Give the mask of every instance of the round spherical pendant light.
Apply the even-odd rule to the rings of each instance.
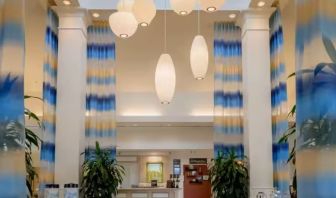
[[[168,54],[162,54],[159,59],[156,69],[155,74],[155,84],[156,92],[162,104],[169,104],[171,101],[174,95],[176,82],[176,75],[173,61],[170,55]]]
[[[213,12],[219,10],[223,4],[224,4],[225,0],[200,0],[201,8],[205,11],[209,12]]]
[[[182,15],[187,15],[191,13],[195,6],[196,0],[170,0],[170,3],[172,8],[177,14]]]
[[[147,27],[151,22],[155,16],[156,14],[156,8],[154,3],[153,0],[136,0],[134,3],[132,11],[136,18],[139,24],[143,27]]]
[[[201,35],[197,35],[194,39],[192,45],[190,53],[190,62],[192,71],[195,78],[195,79],[200,80],[204,79],[206,75],[208,67],[209,57],[208,48],[205,40],[203,36]]]
[[[112,30],[118,37],[124,38],[128,38],[132,36],[136,31],[138,26],[138,23],[136,19],[133,14],[134,13],[122,11],[119,11],[114,13],[109,17],[109,23]]]

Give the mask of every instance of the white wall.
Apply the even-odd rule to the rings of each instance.
[[[295,1],[291,0],[286,0],[288,1],[281,1],[280,0],[282,9],[281,8],[283,26],[284,36],[284,51],[286,70],[287,76],[295,72],[295,36],[296,20]],[[289,110],[296,102],[296,86],[295,77],[293,77],[289,79],[288,78],[287,83],[288,105]]]
[[[124,149],[128,150],[137,149],[151,149],[149,150],[162,149],[213,149],[213,134],[212,127],[143,127],[139,126],[137,127],[118,127],[117,132],[117,149],[123,150]]]

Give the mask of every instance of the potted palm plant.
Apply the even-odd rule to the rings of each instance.
[[[247,198],[249,194],[249,177],[248,170],[246,166],[246,161],[240,160],[233,150],[226,155],[219,153],[217,158],[212,160],[212,164],[210,167],[210,174],[212,189],[213,194],[214,198]]]
[[[95,152],[92,157],[86,159],[82,167],[82,179],[81,192],[84,197],[91,198],[98,198],[102,197],[105,198],[109,198],[117,195],[118,191],[118,187],[122,184],[123,180],[123,176],[125,175],[124,169],[121,165],[117,164],[116,160],[110,157],[110,152],[104,150],[100,148],[99,142],[96,142]]]

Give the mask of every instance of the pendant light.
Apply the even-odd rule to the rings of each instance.
[[[167,48],[166,23],[166,10],[165,8],[164,15],[164,52],[160,57],[158,61],[155,73],[155,86],[158,97],[162,104],[170,104],[171,101],[174,95],[176,83],[176,76],[175,69],[173,61],[171,57],[167,52]],[[166,0],[165,0],[165,4],[166,4]]]
[[[223,4],[224,4],[225,0],[200,0],[201,6],[201,8],[205,11],[210,12],[214,12],[220,9]]]
[[[190,61],[192,72],[194,76],[195,79],[200,80],[204,79],[206,75],[208,67],[209,59],[209,54],[207,45],[205,39],[200,33],[200,10],[198,10],[198,35],[196,35],[193,41],[190,53]]]
[[[182,15],[187,15],[191,13],[195,6],[195,4],[196,0],[170,0],[170,3],[172,8],[177,14]]]
[[[124,38],[128,38],[132,36],[136,31],[138,26],[138,23],[135,17],[132,12],[128,11],[130,9],[125,1],[126,0],[121,0],[122,2],[118,3],[121,5],[120,10],[110,15],[109,19],[109,23],[112,30],[118,37]]]
[[[153,0],[136,0],[134,3],[132,11],[141,27],[147,27],[151,22],[155,16],[156,14],[156,8],[154,3]]]

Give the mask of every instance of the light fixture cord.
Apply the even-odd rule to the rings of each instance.
[[[167,0],[163,1],[165,2],[164,17],[164,51],[166,54],[167,50],[167,23],[166,25],[167,21],[167,15],[166,17],[167,13],[166,14],[167,10]]]
[[[200,35],[200,1],[198,1],[198,25],[197,23],[198,27],[198,35]]]

